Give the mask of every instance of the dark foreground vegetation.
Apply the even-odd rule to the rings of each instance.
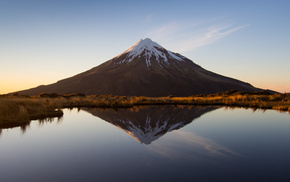
[[[168,104],[177,105],[212,105],[219,106],[242,107],[257,109],[272,109],[282,111],[290,112],[290,93],[281,94],[277,93],[274,94],[266,91],[254,92],[240,92],[233,90],[227,92],[207,95],[196,95],[188,97],[176,97],[172,96],[162,97],[126,96],[100,95],[93,95],[87,96],[83,94],[76,94],[62,95],[55,93],[44,93],[37,96],[30,96],[20,95],[16,93],[8,95],[0,95],[0,128],[5,128],[11,126],[19,126],[23,123],[26,123],[36,119],[43,119],[49,117],[61,117],[64,113],[60,110],[64,108],[87,107],[112,108],[123,108],[141,105],[164,105]]]

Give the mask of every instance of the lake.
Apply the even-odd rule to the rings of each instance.
[[[0,181],[82,181],[154,181],[290,181],[290,114],[269,110],[264,111],[238,108],[234,109],[213,107],[168,106],[156,106],[136,107],[129,109],[90,109],[86,108],[80,109],[65,109],[63,118],[44,121],[32,121],[30,125],[8,129],[2,129],[0,137]]]

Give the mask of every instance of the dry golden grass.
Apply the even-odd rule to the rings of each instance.
[[[54,105],[49,103],[50,102],[45,99],[39,98],[26,98],[11,97],[7,98],[0,98],[0,126],[5,127],[3,126],[7,127],[15,125],[20,125],[20,124],[29,122],[30,120],[37,119],[42,119],[48,117],[52,117],[56,116],[60,117],[63,114],[61,110],[56,110],[56,106],[55,108]]]
[[[61,116],[63,114],[61,110],[63,108],[85,107],[112,108],[130,107],[144,105],[164,105],[168,104],[181,105],[213,105],[222,106],[241,107],[267,109],[271,109],[290,112],[290,94],[272,94],[264,95],[260,93],[243,93],[235,92],[230,94],[224,93],[212,94],[208,95],[184,97],[175,97],[171,96],[165,97],[154,97],[134,96],[128,97],[124,96],[102,95],[98,95],[88,96],[77,94],[63,95],[53,94],[52,99],[49,94],[44,97],[36,96],[38,97],[25,97],[17,95],[15,96],[4,96],[0,97],[0,126],[3,126],[11,124],[16,124],[28,122],[33,119],[42,119],[46,117]]]

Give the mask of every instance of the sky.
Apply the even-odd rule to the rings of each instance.
[[[241,80],[249,83],[256,87],[283,92],[290,92],[290,0],[242,0],[205,0],[177,1],[165,0],[153,1],[149,0],[145,1],[79,0],[0,0],[0,94],[8,93],[43,85],[54,83],[59,80],[78,74],[101,64],[120,54],[141,39],[149,38],[171,51],[180,53],[202,67],[213,72]]]

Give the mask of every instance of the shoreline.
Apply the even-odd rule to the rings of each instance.
[[[62,117],[63,115],[62,109],[67,108],[79,108],[83,107],[96,108],[130,108],[135,106],[154,105],[179,105],[206,106],[235,107],[259,109],[270,109],[290,113],[290,93],[286,94],[269,94],[267,95],[259,93],[248,93],[244,94],[240,92],[235,92],[231,93],[227,92],[223,93],[204,95],[200,95],[185,97],[176,97],[172,96],[162,97],[128,96],[98,95],[87,96],[78,94],[62,95],[54,95],[53,99],[49,93],[46,97],[36,96],[19,96],[21,95],[13,96],[0,96],[0,128],[9,128],[9,126],[20,126],[28,123],[32,120],[42,120],[47,118]]]

